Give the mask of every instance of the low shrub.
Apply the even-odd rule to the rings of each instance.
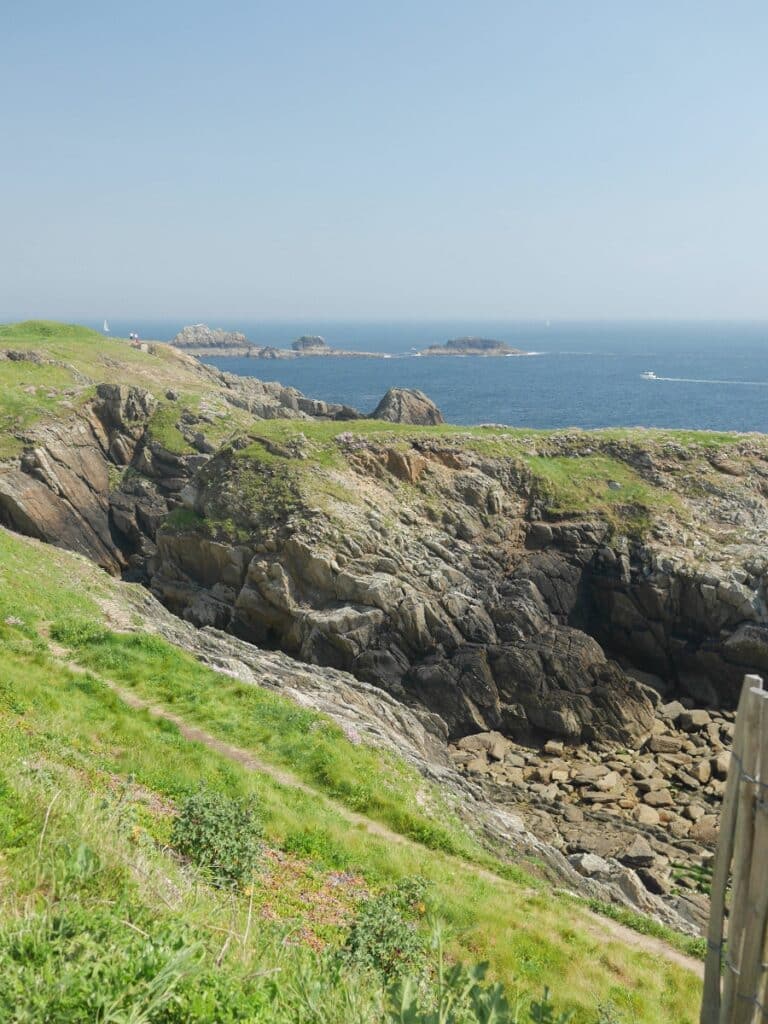
[[[252,800],[228,797],[221,793],[202,789],[185,800],[173,824],[170,844],[180,853],[205,870],[218,886],[236,888],[251,877],[260,858],[263,829],[260,813]]]
[[[374,970],[389,980],[411,974],[417,976],[425,970],[428,957],[428,942],[418,927],[419,920],[426,912],[427,884],[423,879],[406,879],[364,902],[352,925],[342,955],[354,967]]]

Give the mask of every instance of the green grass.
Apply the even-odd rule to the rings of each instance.
[[[181,737],[174,727],[128,710],[98,679],[65,671],[41,654],[33,661],[6,645],[3,651],[4,686],[0,702],[0,746],[4,764],[34,766],[32,776],[45,785],[48,799],[58,790],[83,788],[104,798],[129,784],[174,801],[194,790],[204,780],[208,786],[232,796],[255,796],[264,808],[269,840],[291,846],[291,836],[311,830],[326,837],[374,885],[416,874],[423,875],[434,888],[436,906],[454,930],[453,953],[468,958],[489,957],[501,978],[513,978],[533,993],[548,979],[559,978],[558,993],[581,1009],[576,1020],[590,1021],[596,993],[612,989],[611,971],[622,976],[621,986],[631,988],[638,1020],[693,1020],[685,1011],[695,1005],[696,982],[679,972],[674,982],[673,1017],[660,1014],[660,982],[669,987],[674,968],[661,967],[650,958],[628,956],[621,948],[602,948],[596,957],[596,939],[580,931],[572,912],[567,942],[557,933],[566,905],[509,882],[493,882],[477,877],[471,868],[440,852],[416,847],[393,848],[386,840],[352,829],[330,809],[307,795],[250,772]],[[163,834],[161,825],[132,827],[130,834],[156,853],[155,840]],[[227,928],[226,909],[215,909],[209,895],[199,908],[209,922]],[[104,879],[102,896],[114,901],[115,877]],[[92,825],[81,821],[81,836],[93,835]],[[14,823],[14,835],[25,835],[23,823]],[[286,909],[294,915],[297,905],[288,898]],[[19,859],[25,850],[21,838],[16,843]],[[87,902],[88,893],[79,892],[78,902]],[[143,896],[152,905],[152,887]],[[280,916],[280,900],[270,911]],[[17,798],[12,814],[23,804]]]
[[[365,420],[350,422],[313,422],[277,420],[259,424],[259,438],[237,452],[235,460],[256,467],[272,465],[275,474],[295,483],[305,505],[317,505],[333,518],[345,504],[359,503],[353,484],[344,485],[351,469],[345,447],[337,442],[340,434],[351,434],[383,449],[392,448],[404,451],[424,440],[438,441],[444,446],[483,458],[512,461],[522,481],[529,473],[534,492],[553,518],[574,518],[588,514],[601,516],[616,531],[643,538],[658,519],[672,515],[688,519],[681,495],[692,494],[698,478],[712,472],[706,458],[709,452],[739,441],[739,435],[689,431],[619,430],[558,432],[447,425],[424,427]],[[697,470],[690,482],[673,463],[669,471],[677,474],[679,494],[669,488],[657,486],[633,466],[633,458],[646,450],[655,458],[665,458],[665,447],[673,442],[689,449],[694,458],[681,468]],[[279,446],[299,445],[303,458],[282,457],[266,449],[269,442]],[[259,477],[254,477],[253,504],[271,505],[270,495],[260,492]],[[412,497],[430,502],[428,483],[420,483]],[[409,485],[396,483],[401,492]]]
[[[184,410],[184,404],[178,401],[161,402],[148,424],[148,436],[167,450],[176,454],[192,454],[195,450],[186,440],[177,425]]]
[[[168,347],[160,346],[153,356],[131,347],[127,341],[103,335],[96,331],[77,325],[46,321],[33,320],[14,324],[0,325],[0,347],[33,350],[45,356],[73,365],[81,372],[97,381],[104,380],[110,367],[114,378],[115,363],[119,363],[128,374],[144,367],[153,367],[156,382],[161,370],[167,373],[178,360]],[[125,384],[131,381],[121,380]]]
[[[120,588],[83,560],[0,532],[0,764],[8,768],[0,796],[0,830],[6,850],[0,878],[13,878],[13,889],[0,889],[5,932],[0,932],[0,948],[28,917],[28,893],[38,893],[30,906],[50,921],[47,881],[40,890],[35,855],[45,810],[56,791],[63,794],[53,808],[48,835],[75,851],[80,843],[96,844],[97,856],[113,865],[94,895],[85,880],[72,885],[72,934],[105,935],[112,926],[116,962],[125,963],[119,949],[128,950],[125,919],[161,941],[171,918],[205,949],[204,962],[211,966],[235,915],[237,935],[243,936],[248,909],[245,897],[233,908],[209,891],[185,882],[182,868],[163,851],[169,835],[168,807],[203,783],[230,796],[254,796],[263,807],[268,841],[307,858],[310,880],[257,889],[254,904],[279,926],[312,930],[328,943],[342,941],[344,925],[315,919],[314,893],[324,891],[325,872],[331,869],[358,874],[373,888],[419,874],[431,884],[435,909],[452,928],[451,954],[468,961],[489,958],[496,976],[533,994],[550,983],[560,1004],[575,1007],[577,1024],[595,1024],[595,1006],[622,993],[639,1024],[694,1021],[699,982],[673,965],[602,940],[581,915],[578,904],[529,883],[521,873],[494,881],[477,874],[477,862],[493,863],[444,813],[436,820],[421,806],[423,783],[389,755],[351,744],[326,720],[279,697],[214,674],[157,638],[106,631],[93,597],[118,601]],[[284,764],[337,802],[360,808],[413,838],[413,844],[398,845],[349,824],[332,802],[277,783],[182,737],[174,726],[128,709],[101,681],[109,677],[279,766]],[[277,938],[247,951],[235,940],[220,981],[227,993],[245,977],[276,964]],[[50,622],[88,668],[88,675],[69,671],[49,655],[45,635]],[[126,827],[120,830],[94,827],[94,800],[112,814],[116,800],[125,805]],[[285,977],[293,982],[308,953],[300,948],[295,962],[283,963]],[[172,913],[158,893],[183,893]],[[47,958],[55,941],[47,932],[40,942]],[[327,992],[323,997],[330,1007],[339,993]],[[260,918],[256,931],[260,943],[266,929]],[[119,795],[140,792],[141,800]]]
[[[43,417],[57,415],[62,416],[71,415],[74,409],[79,407],[84,399],[93,395],[93,389],[84,387],[70,370],[61,366],[20,361],[1,360],[0,365],[0,459],[12,457],[21,451],[22,443],[15,435],[24,432]]]
[[[167,706],[191,722],[211,729],[217,736],[254,751],[276,765],[288,767],[302,779],[353,810],[383,822],[400,833],[433,848],[468,855],[481,852],[456,824],[453,829],[439,824],[437,820],[416,811],[418,794],[423,788],[422,779],[394,757],[363,745],[353,745],[336,724],[271,692],[216,674],[159,637],[143,634],[117,634],[90,626],[83,620],[65,619],[52,625],[51,636],[71,648],[78,663],[128,686],[143,698]]]
[[[525,460],[531,470],[539,492],[545,500],[549,513],[555,516],[570,516],[589,513],[597,515],[632,534],[641,535],[648,527],[653,516],[663,509],[669,509],[675,499],[670,493],[649,484],[623,461],[608,456],[595,454],[575,457],[557,456],[527,456]]]
[[[663,940],[681,952],[703,961],[707,951],[706,938],[682,935],[673,931],[668,927],[653,919],[626,908],[592,898],[589,902],[589,907],[597,913],[612,919],[639,933]]]

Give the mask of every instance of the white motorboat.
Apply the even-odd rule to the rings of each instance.
[[[641,378],[648,380],[657,380],[658,378],[654,371],[649,370],[641,373]]]

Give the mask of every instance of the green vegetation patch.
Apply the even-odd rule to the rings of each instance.
[[[171,843],[182,855],[186,856],[209,873],[214,883],[221,886],[239,888],[245,881],[252,880],[260,858],[262,828],[260,812],[255,802],[224,796],[208,789],[203,788],[186,798],[173,824]]]
[[[22,443],[17,436],[45,418],[55,415],[63,416],[70,415],[80,406],[85,399],[93,396],[94,390],[77,382],[74,374],[67,368],[47,363],[36,363],[25,360],[4,360],[0,361],[0,459],[15,456],[22,450]]]
[[[532,472],[537,490],[546,502],[548,510],[553,516],[566,516],[590,513],[599,515],[630,533],[642,535],[650,524],[652,514],[662,508],[668,508],[674,499],[672,495],[649,484],[624,462],[605,455],[596,454],[576,456],[526,456],[525,461]]]
[[[72,649],[79,663],[130,687],[141,697],[167,705],[193,723],[210,728],[224,739],[260,753],[271,762],[291,769],[302,779],[353,810],[384,822],[396,831],[434,849],[486,859],[480,849],[457,822],[445,821],[443,808],[433,817],[418,808],[424,797],[424,784],[420,776],[391,754],[360,744],[353,744],[331,720],[271,692],[215,673],[160,637],[146,634],[115,634],[92,622],[65,617],[51,626],[51,637]]]
[[[149,437],[168,451],[177,454],[192,454],[196,451],[185,439],[178,426],[182,414],[184,410],[184,404],[179,401],[165,401],[160,403],[149,422],[147,430]]]

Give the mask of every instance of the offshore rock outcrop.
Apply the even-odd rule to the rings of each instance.
[[[420,390],[395,387],[388,390],[371,415],[371,418],[390,422],[429,426],[441,424],[445,422],[440,411],[434,403]]]
[[[246,349],[252,346],[244,333],[235,331],[226,331],[220,328],[211,328],[202,323],[184,327],[174,338],[170,344],[183,349],[210,349],[225,348]]]
[[[423,350],[419,354],[423,356],[463,356],[467,355],[492,356],[522,355],[526,353],[521,350],[510,346],[506,343],[498,340],[472,336],[468,336],[448,340],[442,345],[433,345]]]

